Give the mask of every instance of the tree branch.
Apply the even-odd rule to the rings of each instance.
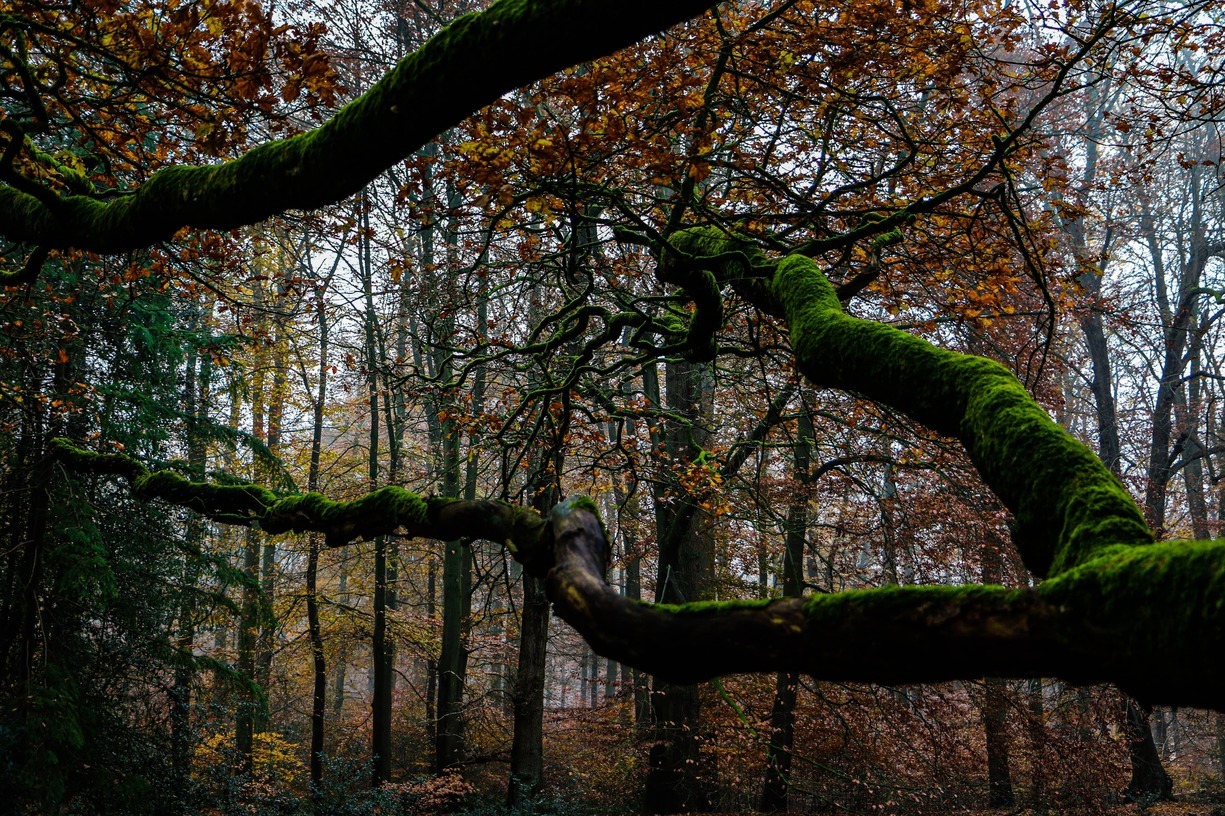
[[[921,586],[880,588],[784,599],[657,605],[628,600],[603,580],[609,548],[590,501],[574,500],[556,506],[551,517],[555,562],[545,586],[558,614],[578,631],[598,653],[672,682],[689,683],[738,672],[802,672],[819,680],[904,684],[990,677],[1058,677],[1076,684],[1111,682],[1145,702],[1225,709],[1225,673],[1216,657],[1225,646],[1225,544],[1180,542],[1133,547],[1094,560],[1034,588],[1010,589],[997,586]]]
[[[119,476],[129,481],[133,495],[142,500],[158,499],[190,509],[220,523],[258,527],[269,534],[312,532],[323,533],[327,547],[343,546],[353,541],[399,532],[411,536],[450,540],[464,537],[485,539],[506,545],[525,566],[543,574],[551,564],[551,557],[540,541],[545,522],[534,510],[498,501],[426,497],[396,486],[385,486],[352,501],[333,501],[316,492],[279,496],[265,487],[249,484],[226,485],[209,482],[194,482],[170,470],[152,471],[133,458],[122,454],[99,454],[84,450],[59,437],[50,443],[51,456],[76,472]]]
[[[989,359],[942,349],[898,329],[844,314],[834,289],[812,259],[796,253],[776,262],[741,241],[712,228],[693,228],[669,238],[676,249],[696,259],[717,259],[715,277],[724,280],[769,275],[772,297],[756,305],[785,319],[800,371],[814,384],[853,392],[896,409],[941,434],[960,439],[987,484],[1017,518],[1014,537],[1027,567],[1039,577],[1059,574],[1117,545],[1144,545],[1154,540],[1139,510],[1124,487],[1095,454],[1057,425],[1004,366]]]
[[[254,223],[289,209],[312,209],[341,200],[361,189],[381,172],[410,155],[435,136],[511,90],[578,63],[603,56],[696,15],[714,4],[711,0],[617,0],[499,0],[485,11],[460,17],[399,64],[368,91],[315,130],[255,148],[236,160],[213,166],[174,166],[161,169],[132,195],[107,202],[76,194],[49,202],[11,185],[0,185],[0,234],[16,241],[54,249],[75,248],[118,254],[166,240],[182,227],[227,229]]]

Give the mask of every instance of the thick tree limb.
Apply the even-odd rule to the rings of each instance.
[[[511,90],[581,62],[598,58],[702,12],[714,4],[711,0],[499,0],[483,12],[462,16],[402,61],[376,85],[316,130],[255,148],[237,160],[211,166],[178,166],[161,169],[131,196],[105,202],[77,194],[49,202],[9,185],[0,185],[0,236],[49,249],[77,248],[110,254],[138,249],[172,237],[182,227],[228,229],[254,223],[289,209],[313,209],[345,198],[440,133]]]
[[[1116,546],[1149,544],[1153,539],[1133,498],[1097,456],[1055,423],[1005,367],[989,359],[941,349],[911,334],[874,322],[845,315],[834,289],[811,258],[794,254],[775,263],[744,242],[713,229],[694,229],[672,236],[672,246],[700,263],[706,258],[720,279],[732,282],[753,278],[770,280],[771,296],[759,305],[786,320],[800,371],[815,384],[854,392],[902,412],[939,433],[960,439],[986,482],[1016,517],[1015,539],[1028,568],[1038,576],[1055,575]]]
[[[548,525],[534,511],[500,502],[427,498],[397,487],[384,487],[351,502],[331,502],[316,492],[279,498],[262,487],[192,482],[170,471],[150,471],[130,456],[85,452],[65,440],[55,440],[52,454],[71,470],[127,478],[138,498],[166,500],[225,523],[256,525],[271,533],[319,531],[332,546],[391,532],[442,539],[483,538],[505,544],[530,574],[543,578],[557,614],[577,629],[598,653],[674,682],[693,682],[730,673],[792,671],[827,680],[902,684],[982,677],[1059,677],[1074,683],[1113,682],[1145,702],[1225,708],[1225,674],[1217,658],[1225,646],[1225,544],[1175,543],[1110,548],[1034,588],[1010,589],[994,586],[895,587],[789,599],[657,605],[628,600],[604,581],[610,548],[591,500],[574,499],[555,507]]]
[[[1034,588],[1008,589],[997,586],[894,587],[817,595],[808,598],[656,605],[627,600],[603,581],[608,549],[601,526],[590,505],[578,500],[559,505],[552,513],[555,565],[546,584],[558,615],[577,629],[598,653],[674,682],[693,682],[731,673],[778,671],[803,672],[817,679],[902,684],[991,677],[1058,677],[1074,683],[1111,682],[1145,702],[1225,709],[1225,670],[1218,658],[1225,644],[1225,544],[1180,542],[1124,548],[1084,564]]]
[[[1021,553],[1031,569],[1050,578],[1033,589],[987,586],[886,588],[791,599],[650,606],[623,598],[603,581],[609,547],[592,503],[579,499],[555,507],[546,535],[538,517],[505,505],[425,499],[398,488],[385,488],[351,503],[333,503],[316,494],[279,499],[263,488],[202,485],[165,472],[151,473],[129,457],[88,454],[57,441],[57,455],[78,469],[127,477],[138,495],[165,498],[222,520],[259,524],[270,531],[320,529],[335,543],[397,527],[422,535],[469,535],[508,541],[533,574],[544,574],[555,609],[603,655],[678,683],[738,672],[794,671],[829,680],[905,683],[974,678],[1054,676],[1076,683],[1108,681],[1146,702],[1225,708],[1225,673],[1218,658],[1225,650],[1225,544],[1210,541],[1154,544],[1135,503],[1099,459],[1051,420],[1006,368],[990,360],[943,350],[899,330],[844,315],[833,288],[808,257],[794,255],[775,262],[714,230],[693,230],[673,236],[674,246],[725,282],[750,277],[769,281],[768,306],[786,319],[800,370],[817,384],[851,390],[904,412],[933,429],[961,440],[986,481],[1016,516]]]

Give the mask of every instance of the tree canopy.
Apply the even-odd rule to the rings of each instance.
[[[1214,63],[1189,56],[1214,38],[1217,8],[1135,2],[1071,3],[1023,12],[1009,3],[639,2],[504,0],[459,16],[419,43],[403,32],[395,62],[377,80],[322,52],[322,29],[275,21],[254,3],[220,7],[168,4],[76,0],[6,10],[2,30],[0,221],[10,305],[48,294],[46,350],[21,336],[10,358],[50,361],[21,388],[49,393],[8,431],[9,475],[35,472],[40,496],[22,504],[11,606],[3,641],[5,665],[35,672],[46,536],[91,529],[75,488],[52,489],[54,479],[90,479],[90,503],[118,501],[120,484],[144,506],[184,508],[194,520],[262,532],[318,535],[328,549],[376,541],[386,593],[387,542],[416,538],[502,544],[596,654],[678,685],[744,672],[800,673],[819,680],[904,684],[987,678],[1058,678],[1072,684],[1113,683],[1143,704],[1225,709],[1225,677],[1214,658],[1225,650],[1225,545],[1197,527],[1192,540],[1166,540],[1164,495],[1138,506],[1107,443],[1103,389],[1097,388],[1101,457],[1044,408],[1060,398],[1042,378],[1060,352],[1056,323],[1101,277],[1112,226],[1092,221],[1071,180],[1096,172],[1096,147],[1057,148],[1057,121],[1084,104],[1097,143],[1107,128],[1131,157],[1163,141],[1162,126],[1184,134],[1218,117]],[[1023,581],[888,582],[887,586],[802,593],[802,574],[783,597],[734,598],[703,590],[704,570],[684,561],[720,513],[721,490],[778,426],[821,413],[796,395],[801,388],[835,390],[884,412],[936,447],[954,439],[1006,514]],[[286,323],[247,323],[262,356],[232,393],[266,390],[262,370],[279,371],[267,406],[249,401],[258,432],[248,439],[253,479],[236,480],[205,465],[208,409],[202,364],[225,366],[237,338],[205,335],[213,302],[224,302],[247,237],[261,260],[288,251],[267,218],[300,219],[357,195],[356,215],[332,222],[342,239],[290,276],[254,271],[238,294],[273,316],[292,293],[314,293],[322,350],[317,373],[289,358]],[[322,491],[319,476],[328,373],[326,309],[345,241],[356,247],[366,322],[351,343],[368,386],[369,478],[359,493]],[[652,603],[606,581],[630,498],[565,498],[564,458],[571,446],[625,456],[645,473],[652,455],[679,463],[672,487],[653,485],[662,581]],[[177,286],[210,303],[164,331],[134,308],[113,320],[191,375],[152,374],[116,353],[105,365],[117,381],[85,397],[89,332],[70,327],[73,300],[137,303],[136,285],[161,298]],[[300,488],[278,460],[290,378],[317,392],[310,483]],[[725,443],[713,440],[708,380],[718,370],[726,383],[758,376],[774,392]],[[136,413],[91,422],[141,392],[158,389],[139,409],[187,426],[185,456],[163,456],[142,445]],[[1215,331],[1194,303],[1221,293],[1189,277],[1167,310],[1170,355]],[[397,387],[413,380],[443,464],[412,473]],[[378,322],[370,244],[385,239],[389,290],[405,292],[392,329]],[[1188,431],[1155,441],[1165,476],[1212,456]],[[461,436],[473,450],[496,438],[501,491],[480,499],[480,455],[459,453]],[[805,459],[798,482],[760,503],[780,517],[816,484]],[[409,212],[371,226],[371,190],[382,187]],[[259,618],[258,547],[247,544],[248,615]],[[1068,270],[1049,269],[1056,234],[1080,242]],[[110,255],[120,272],[96,282],[73,272]],[[1154,399],[1167,418],[1190,399],[1172,384]],[[188,588],[225,564],[189,567],[172,581]],[[1138,179],[1155,166],[1138,158],[1115,172]],[[444,580],[467,575],[458,544]],[[878,450],[835,460],[831,468],[882,457]],[[1211,159],[1178,161],[1215,173],[1219,149]],[[1147,112],[1165,104],[1183,108],[1167,121]],[[97,18],[82,34],[70,27],[85,12]],[[1223,250],[1204,242],[1200,269]],[[635,448],[638,422],[651,452]],[[432,338],[412,352],[408,335]],[[655,35],[683,23],[685,36]]]

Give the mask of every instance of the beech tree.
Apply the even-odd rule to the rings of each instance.
[[[655,676],[662,705],[684,709],[686,694],[667,687],[742,672],[778,672],[777,719],[785,733],[795,673],[820,679],[898,684],[986,678],[1060,678],[1074,684],[1112,682],[1143,703],[1224,709],[1221,670],[1211,668],[1225,643],[1225,550],[1215,540],[1156,542],[1143,514],[1109,466],[1052,420],[1013,372],[996,360],[945,349],[915,333],[849,313],[855,297],[880,276],[884,254],[921,227],[933,245],[953,236],[1001,247],[1015,238],[1027,260],[1012,167],[1034,155],[1033,123],[1106,50],[1167,22],[1150,17],[1144,4],[1103,4],[1063,24],[1064,41],[1032,45],[1032,76],[991,96],[990,111],[957,122],[974,143],[964,156],[944,157],[939,133],[916,137],[949,109],[928,112],[930,87],[921,80],[877,110],[893,138],[888,166],[859,167],[830,155],[831,177],[797,195],[778,164],[745,170],[727,157],[749,152],[764,120],[748,101],[734,110],[745,117],[716,151],[716,101],[725,78],[765,83],[804,56],[775,49],[759,75],[731,65],[777,20],[798,25],[794,4],[739,4],[735,37],[716,18],[706,90],[693,103],[693,127],[647,157],[672,175],[656,177],[652,198],[596,180],[571,180],[590,204],[573,218],[566,240],[577,257],[580,233],[651,255],[662,298],[621,296],[612,307],[571,297],[533,331],[521,353],[566,350],[570,363],[539,390],[545,399],[568,394],[626,336],[623,371],[662,359],[696,381],[705,364],[737,349],[725,336],[743,330],[774,332],[808,383],[878,403],[961,445],[988,487],[1012,514],[1012,539],[1034,585],[898,586],[803,596],[798,577],[788,570],[785,598],[702,601],[700,564],[685,581],[670,582],[666,570],[703,554],[680,549],[704,508],[696,491],[660,527],[659,543],[677,550],[661,558],[656,604],[621,595],[604,580],[611,549],[594,501],[560,498],[557,485],[544,478],[535,506],[460,494],[457,450],[443,497],[388,483],[351,502],[259,484],[234,484],[152,467],[125,452],[99,452],[65,426],[41,451],[71,472],[116,478],[139,499],[177,505],[219,524],[320,535],[328,548],[396,534],[450,541],[479,538],[505,545],[530,578],[541,581],[557,615],[574,627],[598,654]],[[19,49],[2,53],[12,68],[0,178],[0,232],[26,256],[0,283],[34,287],[47,266],[77,253],[120,254],[341,201],[513,89],[611,53],[714,7],[708,0],[653,3],[595,0],[498,0],[487,9],[458,18],[321,126],[214,164],[169,164],[122,191],[100,189],[54,152],[58,111],[47,111],[57,80]],[[6,635],[4,658],[36,652],[39,635],[33,609]],[[697,475],[712,473],[701,433],[683,424],[669,446],[684,450]],[[904,28],[891,9],[830,11],[881,30]],[[937,103],[973,107],[952,65],[926,66],[951,88]],[[983,60],[999,60],[1022,45],[1004,33]],[[784,98],[816,93],[802,79],[778,79]],[[23,564],[38,565],[45,539],[23,539]],[[775,210],[760,210],[753,198],[770,189],[786,190]],[[683,420],[701,399],[697,385],[671,409]],[[888,51],[891,40],[868,28],[855,36],[873,40],[871,57]],[[773,747],[771,768],[786,768],[786,737]],[[731,189],[757,184],[742,213]],[[469,152],[492,167],[501,160],[476,143]],[[725,172],[722,198],[702,195]],[[984,227],[977,214],[990,206],[999,223]],[[805,133],[816,142],[867,137]],[[377,389],[371,373],[371,417],[378,417]],[[807,471],[807,453],[796,448],[796,471]],[[390,721],[384,712],[378,726],[385,745]],[[939,35],[968,39],[953,25]],[[439,376],[458,378],[449,361]]]

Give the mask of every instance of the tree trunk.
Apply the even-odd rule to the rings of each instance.
[[[1008,686],[1005,681],[997,678],[987,678],[984,683],[984,696],[982,716],[986,744],[988,779],[988,808],[1010,808],[1014,806],[1015,800],[1011,778],[1009,740],[1007,724],[1007,706]]]
[[[1218,778],[1225,782],[1225,712],[1216,712],[1214,718],[1215,742],[1215,747],[1216,759],[1218,767]]]
[[[435,748],[435,769],[440,773],[459,764],[463,751],[463,698],[468,658],[463,630],[467,609],[466,591],[470,585],[471,551],[458,540],[445,543],[443,562],[442,591],[443,616],[441,652],[438,669],[437,692],[437,730]],[[444,420],[442,435],[444,471],[441,488],[443,495],[456,496],[459,492],[459,430],[454,421]]]
[[[794,733],[794,715],[798,674],[781,672],[777,677],[770,726],[770,740],[767,748],[765,777],[760,807],[763,812],[782,812],[788,810],[791,755]],[[808,479],[812,437],[814,432],[811,415],[801,399],[797,437],[794,447],[794,477],[798,486],[788,509],[783,567],[783,593],[785,597],[801,597],[803,588],[809,499],[806,488]]]
[[[388,542],[386,536],[377,536],[374,541],[374,581],[372,645],[373,679],[371,730],[371,787],[375,788],[391,780],[391,741],[393,654],[387,633],[388,579]],[[378,486],[380,437],[378,372],[380,364],[376,339],[376,325],[378,321],[373,298],[373,266],[370,237],[368,196],[363,194],[359,210],[359,264],[365,304],[364,331],[364,349],[369,413],[368,484],[372,491]]]
[[[1124,797],[1129,801],[1147,802],[1172,799],[1173,782],[1161,764],[1148,720],[1148,713],[1130,698],[1126,698],[1124,705],[1124,719],[1132,763],[1132,773]]]
[[[981,711],[986,747],[988,779],[988,806],[992,808],[1014,807],[1015,801],[1011,777],[1009,739],[1007,724],[1007,708],[1008,684],[999,678],[987,678],[984,683],[984,697]],[[999,541],[988,540],[984,542],[981,558],[981,579],[984,584],[999,584],[1002,579],[1002,561]]]
[[[343,645],[336,657],[335,670],[333,678],[333,719],[338,721],[342,718],[346,694],[348,658],[348,647]],[[337,585],[337,599],[342,603],[347,603],[347,569],[342,563]]]
[[[310,781],[312,796],[317,806],[322,795],[323,760],[324,752],[326,691],[326,664],[319,609],[318,584],[318,566],[321,542],[318,533],[312,533],[308,539],[308,557],[306,577],[306,600],[309,638],[312,656],[313,684],[311,714],[311,736],[309,752]],[[325,285],[316,290],[316,315],[319,332],[319,358],[317,390],[312,408],[312,433],[307,488],[309,492],[318,491],[320,486],[321,455],[324,408],[327,392],[329,336]],[[308,255],[307,267],[311,267]]]
[[[193,347],[186,358],[184,404],[186,419],[185,435],[188,454],[187,461],[193,473],[204,473],[206,464],[206,452],[199,426],[207,420],[207,408],[211,375],[209,355],[200,355]],[[175,670],[171,696],[171,726],[172,764],[177,782],[185,796],[189,776],[192,745],[191,722],[192,694],[195,672],[190,659],[180,659]],[[184,655],[190,655],[194,646],[196,610],[193,593],[187,592],[180,604],[176,648]],[[189,551],[198,551],[204,542],[204,521],[193,514],[187,522],[185,536]],[[198,578],[198,561],[190,555],[184,565],[184,586],[195,586]]]
[[[1098,431],[1098,455],[1116,476],[1120,473],[1121,448],[1118,433],[1117,411],[1113,397],[1109,355],[1100,311],[1096,307],[1101,285],[1100,275],[1087,273],[1081,275],[1081,282],[1093,299],[1092,310],[1081,322],[1093,368],[1093,390]],[[1186,332],[1176,331],[1172,325],[1167,337],[1166,357],[1154,412],[1145,503],[1146,520],[1158,535],[1164,525],[1165,505],[1165,485],[1169,477],[1168,449],[1174,393],[1172,354],[1181,358]],[[1126,727],[1130,736],[1129,745],[1132,781],[1127,794],[1157,798],[1169,797],[1162,776],[1168,781],[1160,762],[1146,717],[1142,717],[1143,729],[1139,731],[1135,714],[1140,711],[1136,703],[1128,698],[1126,705]],[[1164,271],[1150,219],[1145,218],[1146,230],[1157,268],[1159,300],[1167,304],[1162,311],[1169,312],[1163,281]]]
[[[518,667],[514,691],[513,732],[510,775],[507,798],[512,807],[539,792],[543,783],[543,727],[544,689],[550,612],[543,581],[524,574],[522,614]],[[537,440],[541,453],[536,457],[527,488],[533,508],[546,515],[561,498],[560,478],[564,463],[563,443],[569,427],[569,408],[563,405],[556,414],[548,404],[542,407],[543,432]]]
[[[255,654],[259,621],[258,575],[260,551],[259,544],[259,533],[254,530],[248,530],[244,538],[243,557],[243,571],[246,577],[242,592],[239,628],[237,642],[237,666],[240,679],[243,684],[236,714],[235,749],[240,759],[240,770],[247,775],[253,771],[253,759],[254,737],[262,706],[255,676]]]
[[[513,693],[513,735],[508,800],[512,806],[539,791],[543,776],[543,723],[544,683],[550,611],[542,580],[524,573],[521,629],[517,669]]]
[[[675,685],[655,678],[651,696],[655,740],[649,752],[649,769],[645,789],[645,808],[648,813],[661,814],[708,811],[712,805],[697,774],[700,758],[699,726],[700,700],[697,685]],[[657,536],[660,548],[655,593],[657,603],[682,603],[706,599],[713,568],[713,544],[708,527],[710,520],[689,495],[680,501],[665,502],[661,488],[656,488],[655,505]],[[707,428],[713,416],[713,394],[710,367],[683,361],[669,363],[666,375],[668,410],[679,419],[660,429],[669,463],[676,468],[698,460],[709,437]],[[658,406],[658,382],[647,386],[647,398]],[[646,369],[643,379],[649,379],[653,371]]]
[[[259,611],[260,622],[256,656],[256,679],[266,698],[272,694],[272,669],[277,627],[275,607],[276,577],[276,544],[272,537],[264,537],[261,552]],[[278,319],[275,329],[273,345],[268,359],[272,369],[272,387],[266,404],[267,412],[265,439],[270,461],[256,468],[257,481],[262,484],[270,484],[280,453],[283,418],[287,392],[288,342],[282,320]],[[283,248],[278,244],[276,256],[279,260],[278,268],[269,270],[270,276],[283,274]],[[257,731],[263,732],[269,725],[267,716],[261,716],[257,721]],[[283,282],[278,284],[274,306],[278,304],[285,291]]]
[[[625,559],[623,595],[632,600],[641,600],[641,558],[638,552],[638,543],[634,528],[634,521],[637,516],[637,497],[630,494],[623,480],[629,478],[627,473],[613,475],[613,495],[616,506],[617,529]],[[633,696],[633,721],[636,727],[644,727],[650,723],[650,708],[649,687],[645,675],[636,669],[622,666],[623,692]],[[610,446],[620,446],[621,442],[614,424],[609,422],[606,430]],[[624,427],[631,440],[635,435],[635,425],[632,418],[626,418]],[[628,394],[628,383],[622,389],[622,394]]]
[[[1046,747],[1045,716],[1045,706],[1043,696],[1043,681],[1039,678],[1028,680],[1028,703],[1029,713],[1027,729],[1031,753],[1030,766],[1031,772],[1029,806],[1038,816],[1045,816],[1048,810],[1046,767],[1044,759]]]
[[[265,731],[266,689],[259,684],[258,653],[266,625],[261,594],[261,535],[254,529],[249,529],[244,537],[243,556],[243,570],[247,579],[242,590],[237,648],[238,672],[244,687],[241,693],[236,719],[235,744],[243,773],[250,773],[253,769],[254,734]],[[249,394],[252,421],[251,435],[259,444],[267,445],[265,382],[267,353],[258,338],[252,356],[252,373]],[[257,275],[252,283],[253,301],[257,308],[263,308],[265,297],[263,279]],[[253,458],[253,475],[258,482],[266,470],[258,451]]]

